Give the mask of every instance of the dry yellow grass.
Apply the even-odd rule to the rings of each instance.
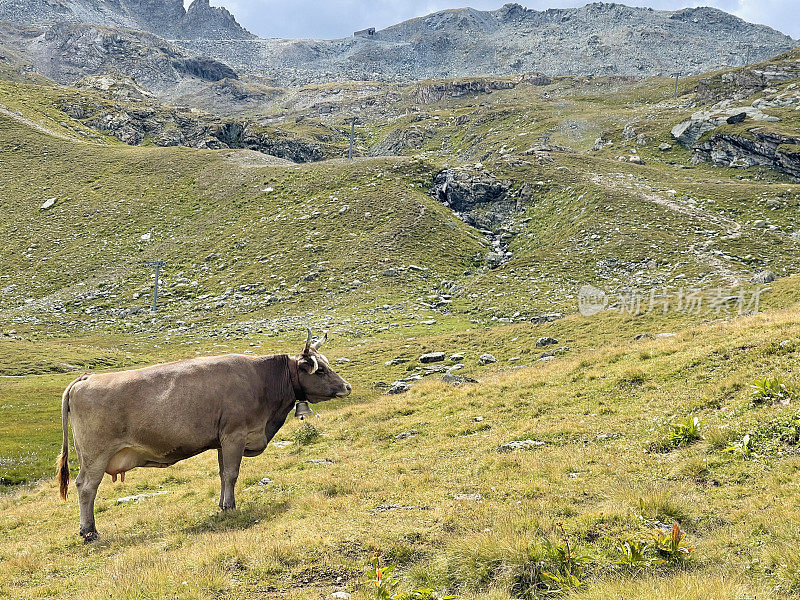
[[[428,585],[467,596],[507,598],[514,575],[530,561],[531,548],[546,539],[557,543],[562,522],[572,544],[591,557],[585,588],[575,591],[574,598],[782,598],[797,590],[799,563],[789,558],[800,515],[797,447],[747,460],[719,448],[719,435],[731,441],[771,419],[791,413],[795,407],[750,406],[748,385],[755,377],[791,371],[800,342],[797,306],[728,322],[687,328],[673,338],[641,342],[596,340],[595,349],[520,369],[505,368],[486,373],[479,384],[454,387],[426,379],[403,396],[370,396],[325,407],[313,422],[322,434],[313,444],[270,447],[262,456],[244,461],[238,489],[240,509],[228,515],[216,511],[218,485],[216,457],[210,452],[165,470],[133,470],[124,484],[102,483],[97,506],[101,541],[85,547],[76,535],[77,507],[74,494],[63,504],[51,480],[0,500],[0,596],[14,598],[182,598],[323,597],[341,588],[363,596],[363,566],[372,553],[381,550],[387,563],[397,563],[407,585]],[[616,539],[647,535],[654,525],[679,521],[696,550],[687,565],[624,572],[614,567]],[[688,415],[701,416],[704,441],[668,452],[648,451],[665,433],[670,422]],[[546,443],[531,451],[498,453],[500,443],[532,438]],[[170,491],[137,504],[116,504],[117,497],[162,490]],[[510,344],[525,326],[513,326],[493,332],[497,344]],[[355,373],[368,367],[369,347],[346,368]],[[276,438],[292,440],[298,424],[290,422]],[[413,429],[419,433],[397,441],[395,434]],[[332,465],[308,463],[312,458],[329,458]],[[455,499],[456,494],[479,494],[481,499]],[[266,475],[273,481],[265,487],[257,484]],[[375,510],[389,504],[411,508]]]

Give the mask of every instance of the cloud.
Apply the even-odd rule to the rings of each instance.
[[[380,29],[407,19],[450,8],[468,6],[482,10],[498,9],[504,0],[324,0],[211,0],[211,5],[227,7],[246,28],[264,37],[301,38],[336,38],[349,36],[353,31],[373,26]],[[800,38],[800,10],[797,0],[634,0],[628,3],[663,10],[676,10],[689,6],[714,6],[752,22],[768,25],[796,38]],[[589,0],[530,0],[522,3],[529,8],[539,10],[583,6]]]

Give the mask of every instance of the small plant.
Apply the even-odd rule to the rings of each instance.
[[[775,404],[788,405],[791,401],[796,401],[800,399],[800,392],[794,387],[789,385],[781,377],[777,377],[770,379],[766,378],[762,379],[756,379],[751,386],[752,391],[751,398],[754,404],[772,403]]]
[[[689,417],[684,421],[672,424],[667,439],[668,446],[675,447],[687,446],[701,438],[700,431],[701,420],[696,417]]]
[[[404,592],[395,592],[401,582],[393,574],[396,568],[395,564],[381,566],[380,554],[376,553],[372,557],[366,572],[367,579],[366,583],[370,588],[375,600],[456,600],[457,596],[440,596],[431,589],[427,588],[419,588]]]
[[[686,543],[686,534],[682,532],[678,524],[674,522],[671,532],[667,533],[657,529],[653,533],[656,551],[668,562],[679,562],[688,560],[695,549]]]
[[[370,560],[370,566],[366,569],[367,584],[372,590],[375,600],[391,600],[394,596],[394,591],[401,582],[392,575],[397,565],[381,566],[380,556],[377,552]]]
[[[294,435],[296,443],[301,446],[310,444],[317,440],[320,436],[319,430],[312,424],[306,421],[301,425]]]
[[[647,552],[650,548],[647,542],[639,540],[617,540],[617,550],[621,556],[613,563],[629,570],[636,570],[651,565],[664,563],[664,559],[654,558],[647,556]]]
[[[563,543],[556,546],[547,541],[547,551],[552,567],[547,571],[543,570],[541,574],[542,580],[547,583],[549,588],[546,593],[555,594],[563,592],[567,590],[581,587],[585,584],[583,567],[590,559],[586,556],[577,555],[571,547],[562,523],[558,523],[562,536]]]
[[[725,449],[725,452],[736,454],[739,454],[743,459],[748,459],[754,456],[754,440],[750,434],[745,434],[741,441]]]

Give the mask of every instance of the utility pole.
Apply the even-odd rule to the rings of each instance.
[[[675,87],[674,96],[676,100],[678,96],[678,83],[681,72],[675,72],[670,75],[674,77],[675,77]]]
[[[349,147],[348,160],[352,161],[353,159],[354,135],[354,131],[356,118],[354,116],[351,121],[351,129],[349,141]]]
[[[160,269],[167,264],[163,261],[149,261],[145,262],[145,265],[155,268],[155,280],[153,300],[152,312],[157,312],[158,308],[157,307],[158,293],[159,285]]]

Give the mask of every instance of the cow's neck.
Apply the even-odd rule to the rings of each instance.
[[[264,374],[265,396],[264,401],[268,406],[267,418],[265,426],[265,434],[268,442],[272,439],[277,432],[284,424],[296,401],[290,374],[289,367],[292,360],[288,355],[276,355],[263,358],[267,367]]]

